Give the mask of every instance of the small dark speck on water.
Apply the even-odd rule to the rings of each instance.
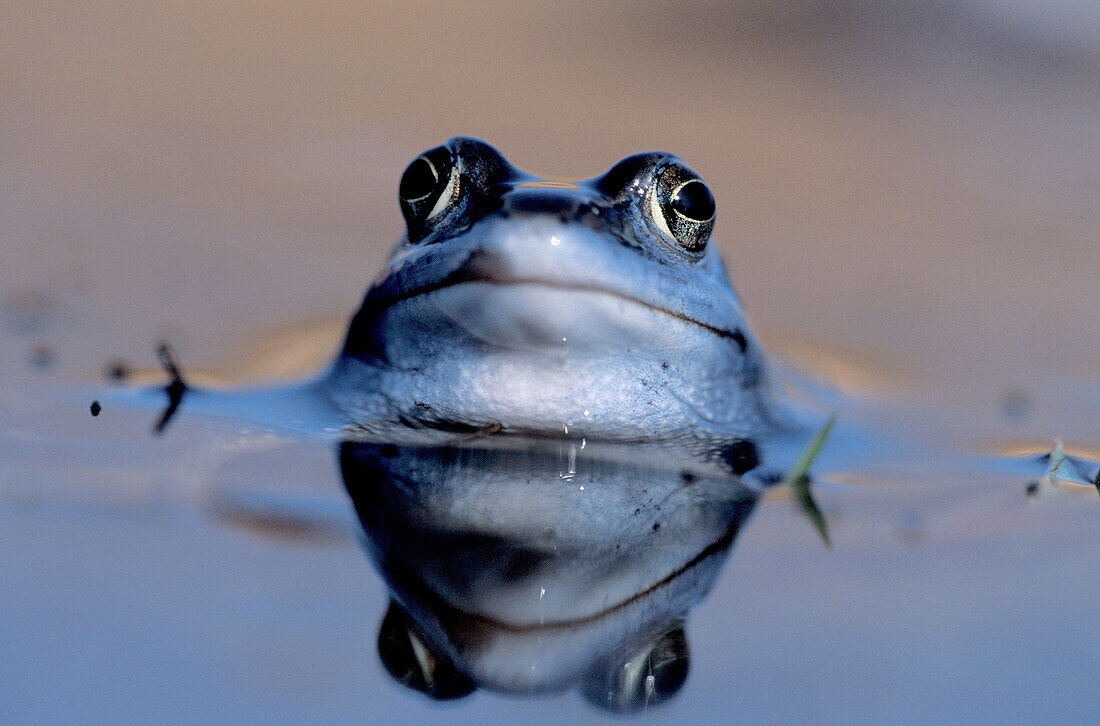
[[[1004,392],[1001,396],[999,402],[1000,411],[1007,421],[1014,424],[1023,423],[1030,416],[1033,406],[1032,399],[1026,391],[1021,389],[1014,389]]]
[[[56,357],[55,352],[51,346],[45,343],[38,343],[30,350],[30,363],[32,367],[38,370],[43,371],[51,367],[55,361]]]
[[[105,371],[107,378],[112,381],[122,382],[129,378],[132,372],[130,365],[126,361],[120,360],[116,360],[109,363]]]
[[[102,409],[102,408],[98,400],[94,400],[90,406],[90,411],[92,416],[95,417],[99,415]]]
[[[1025,489],[1027,496],[1031,497],[1033,498],[1037,496],[1038,490],[1040,485],[1038,481],[1033,481],[1028,483]]]

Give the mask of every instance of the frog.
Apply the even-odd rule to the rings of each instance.
[[[413,158],[399,180],[398,197],[406,229],[351,320],[339,352],[327,370],[305,384],[241,392],[209,392],[189,387],[168,348],[159,353],[172,381],[158,431],[184,406],[256,420],[276,418],[280,428],[319,432],[336,441],[340,471],[368,554],[389,589],[390,603],[379,629],[379,657],[394,678],[435,699],[461,698],[476,689],[531,696],[576,688],[597,708],[623,713],[649,707],[678,693],[687,674],[688,654],[684,624],[690,609],[705,597],[765,488],[778,482],[776,440],[803,430],[779,393],[712,235],[717,215],[714,194],[702,178],[671,152],[647,152],[626,157],[598,176],[575,182],[549,181],[521,171],[484,140],[456,137]],[[221,493],[221,511],[238,520],[312,522],[310,512],[257,492]]]
[[[696,453],[716,452],[785,427],[790,422],[776,398],[761,345],[750,328],[718,248],[710,241],[716,218],[715,198],[708,184],[673,153],[653,152],[630,155],[599,176],[573,183],[548,181],[520,170],[485,141],[460,135],[417,156],[403,172],[397,191],[407,230],[351,320],[341,351],[320,384],[321,395],[366,437],[383,438],[410,431],[531,437],[562,436],[621,444],[656,441],[679,444]]]

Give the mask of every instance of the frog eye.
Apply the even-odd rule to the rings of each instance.
[[[458,179],[452,153],[447,147],[441,146],[424,153],[412,161],[403,173],[399,185],[399,197],[403,213],[410,231],[420,227],[443,212],[457,195]]]
[[[688,253],[702,253],[714,226],[716,208],[713,195],[709,187],[688,168],[675,164],[659,172],[651,199],[651,214],[658,227]]]
[[[715,205],[713,196],[710,190],[702,180],[694,179],[682,183],[672,192],[665,210],[667,215],[669,208],[679,216],[690,222],[703,223],[711,221],[715,215]]]

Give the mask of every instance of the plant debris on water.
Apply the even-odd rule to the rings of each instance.
[[[813,496],[809,471],[813,463],[819,455],[830,435],[836,422],[836,416],[832,415],[810,442],[784,480],[791,489],[801,510],[809,519],[827,546],[831,547],[827,523]]]
[[[1055,438],[1050,452],[1039,457],[1039,461],[1046,464],[1046,471],[1042,478],[1027,485],[1026,492],[1030,498],[1038,498],[1044,489],[1057,490],[1064,484],[1069,484],[1069,488],[1080,487],[1095,487],[1100,494],[1100,467],[1094,475],[1087,474],[1090,467],[1097,464],[1066,453],[1062,438]]]

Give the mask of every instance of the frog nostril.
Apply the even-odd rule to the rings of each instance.
[[[575,196],[558,193],[547,190],[531,190],[519,189],[508,195],[503,206],[503,211],[516,214],[547,215],[557,216],[564,220],[573,219],[577,217],[583,205]]]

